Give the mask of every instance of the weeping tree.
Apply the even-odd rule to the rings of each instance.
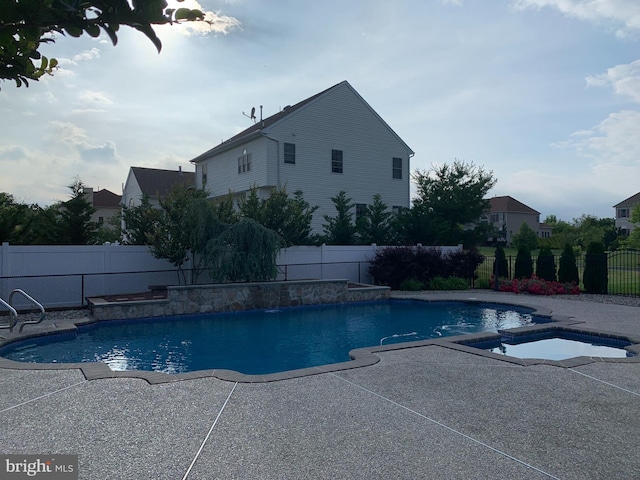
[[[271,280],[277,276],[278,271],[276,261],[277,252],[283,247],[283,239],[275,232],[250,219],[244,219],[227,227],[222,233],[208,241],[203,254],[212,280],[216,282],[251,282]]]

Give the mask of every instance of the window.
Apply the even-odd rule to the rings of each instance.
[[[402,158],[393,157],[392,178],[394,179],[402,179]]]
[[[203,164],[202,167],[201,176],[202,182],[202,186],[203,190],[206,186],[207,182],[208,169],[208,165],[207,164]]]
[[[100,225],[104,224],[104,218],[105,217],[101,216],[99,217],[98,218],[98,222]]]
[[[246,152],[246,150],[243,150],[243,154],[238,159],[238,174],[249,172],[251,171],[251,154]]]
[[[627,208],[621,208],[619,209],[618,210],[618,218],[628,218],[629,216],[629,209]]]
[[[295,144],[288,143],[284,143],[284,163],[291,164],[295,164],[296,162],[295,153]]]
[[[341,150],[332,150],[332,164],[331,162],[332,169],[332,173],[343,173],[343,151]]]
[[[402,212],[404,208],[405,207],[395,205],[393,206],[392,207],[392,212],[396,215],[400,215]]]
[[[367,217],[367,206],[368,205],[360,203],[356,204],[356,223],[359,219]]]

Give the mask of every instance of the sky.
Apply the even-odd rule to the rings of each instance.
[[[415,171],[461,160],[492,172],[497,181],[489,196],[509,195],[541,213],[569,221],[583,214],[614,217],[613,205],[640,191],[640,2],[636,0],[370,0],[199,0],[188,0],[181,5],[201,8],[212,22],[155,27],[163,45],[160,55],[144,34],[122,27],[115,48],[106,36],[71,38],[60,36],[40,50],[45,56],[58,58],[60,65],[54,75],[20,88],[7,81],[0,83],[0,191],[12,194],[18,202],[46,205],[69,198],[69,186],[77,177],[96,190],[106,188],[120,195],[131,166],[194,171],[190,160],[253,124],[244,114],[262,105],[264,118],[346,79],[415,153],[410,168]]]

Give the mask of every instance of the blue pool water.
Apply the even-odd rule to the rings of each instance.
[[[393,300],[380,302],[292,308],[224,314],[195,315],[114,322],[104,322],[80,327],[77,334],[68,334],[53,341],[43,337],[8,345],[0,350],[0,356],[17,361],[47,363],[105,362],[114,370],[143,370],[176,373],[208,369],[228,369],[247,374],[264,374],[347,361],[349,351],[356,348],[419,340],[517,327],[535,323],[528,309],[498,305]]]

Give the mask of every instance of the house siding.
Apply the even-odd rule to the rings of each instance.
[[[123,189],[122,204],[124,207],[137,206],[142,203],[143,193],[132,171],[130,170],[126,180],[125,185]]]

